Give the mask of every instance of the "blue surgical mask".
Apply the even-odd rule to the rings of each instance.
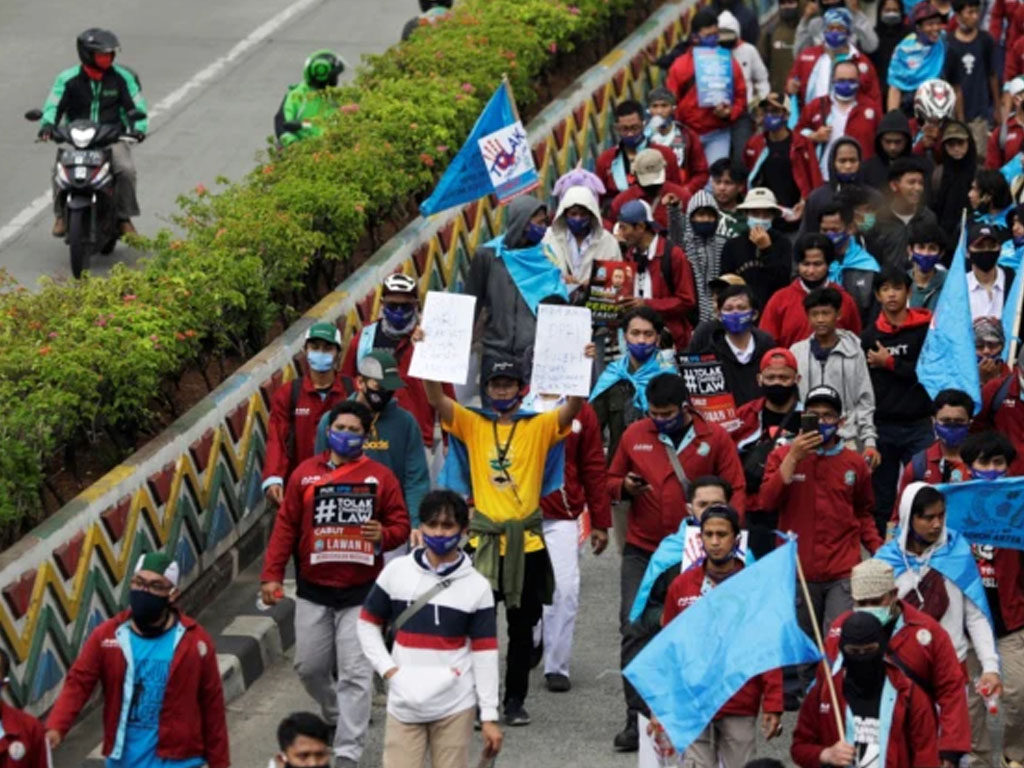
[[[522,399],[522,395],[518,393],[513,397],[501,399],[492,398],[488,396],[488,400],[492,408],[497,412],[502,413],[513,410],[519,403]]]
[[[849,233],[844,231],[845,232],[833,232],[825,233],[827,237],[831,240],[837,252],[845,246],[849,239]]]
[[[547,226],[530,221],[527,225],[524,234],[526,241],[532,245],[535,245],[541,242],[547,231]]]
[[[819,423],[818,430],[823,442],[826,444],[835,436],[838,430],[838,424],[829,424]]]
[[[567,227],[573,234],[578,236],[585,235],[590,232],[592,225],[590,217],[572,217],[566,216],[565,220]]]
[[[752,228],[759,227],[770,231],[772,223],[772,219],[749,216],[747,218],[747,223]]]
[[[753,322],[754,314],[753,309],[748,311],[721,313],[720,319],[727,332],[736,334],[745,332],[750,329]]]
[[[955,448],[959,446],[966,440],[969,430],[969,425],[944,425],[940,423],[936,423],[934,429],[936,437],[943,443],[951,448]]]
[[[362,452],[364,439],[364,435],[359,434],[346,430],[341,430],[329,429],[327,434],[328,444],[333,451],[344,458],[357,458]]]
[[[426,547],[439,556],[444,556],[457,548],[461,541],[462,535],[460,533],[449,536],[431,536],[423,533],[423,541]]]
[[[772,114],[766,114],[763,119],[763,124],[766,131],[776,131],[786,126],[787,120],[784,115]]]
[[[642,132],[637,134],[627,135],[620,136],[620,142],[626,149],[635,149],[646,139]]]
[[[992,481],[997,480],[1005,476],[1006,472],[1005,470],[990,469],[988,470],[975,469],[971,468],[971,477],[975,480],[981,480]]]
[[[711,34],[713,35],[698,36],[697,41],[697,45],[704,47],[717,47],[719,42],[719,34]]]
[[[824,40],[826,45],[830,48],[839,48],[845,46],[849,38],[849,33],[845,31],[831,30],[827,30],[824,34]]]
[[[854,608],[856,611],[866,613],[873,616],[884,626],[892,622],[895,617],[890,606],[863,606]]]
[[[312,350],[307,350],[306,354],[307,362],[312,370],[318,372],[325,372],[330,371],[333,367],[335,358],[335,354],[331,352]]]
[[[1024,247],[1024,235],[1020,236],[1013,236],[1012,241],[1015,248],[1019,248]]]
[[[391,328],[395,330],[404,330],[415,321],[416,310],[414,305],[408,304],[401,305],[384,305],[382,312],[383,316]]]
[[[842,173],[835,170],[833,173],[835,180],[841,183],[852,183],[856,182],[857,178],[857,173]]]
[[[938,255],[927,254],[916,252],[912,252],[911,257],[912,261],[918,266],[921,271],[926,273],[934,270],[939,259]]]
[[[836,98],[845,101],[852,100],[856,95],[859,89],[859,81],[855,80],[836,80],[833,86]]]
[[[651,417],[658,432],[661,434],[671,435],[681,431],[684,425],[684,418],[681,412],[668,419],[659,419]]]
[[[691,221],[692,228],[695,235],[703,239],[706,239],[712,236],[715,232],[717,228],[717,221]]]
[[[632,358],[639,363],[643,364],[655,354],[657,350],[656,344],[652,343],[633,343],[627,342],[627,349]]]

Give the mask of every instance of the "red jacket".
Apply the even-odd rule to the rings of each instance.
[[[891,520],[897,523],[899,516],[899,501],[905,488],[912,482],[919,481],[932,485],[948,482],[962,482],[970,479],[970,468],[960,460],[956,460],[951,463],[949,481],[942,480],[942,468],[940,463],[942,458],[941,447],[938,440],[925,450],[925,469],[921,477],[916,477],[914,462],[908,462],[904,467],[901,475]]]
[[[0,721],[4,734],[0,742],[0,768],[50,768],[50,751],[45,736],[45,728],[39,720],[27,713],[11,706],[4,702],[0,702]],[[11,754],[12,750],[23,755],[17,759]]]
[[[616,144],[602,152],[598,157],[595,166],[595,173],[604,184],[606,192],[602,198],[602,202],[612,199],[616,195],[624,190],[619,188],[616,183],[612,171],[612,163],[621,150],[620,144]],[[674,152],[667,147],[645,142],[638,151],[645,148],[656,149],[666,158],[666,181],[676,184],[682,184],[683,178]],[[631,185],[635,182],[635,177],[631,171],[627,176]],[[706,158],[704,164],[704,184],[708,177]],[[701,147],[701,158],[703,158],[703,148]],[[695,153],[690,152],[690,158]]]
[[[191,617],[179,613],[178,618],[185,631],[174,652],[159,719],[157,756],[171,761],[202,757],[211,768],[226,768],[230,763],[228,736],[224,700],[215,647],[209,634]],[[103,754],[108,757],[114,748],[120,720],[127,665],[125,654],[116,636],[117,629],[130,620],[130,610],[125,610],[102,623],[90,634],[67,674],[63,688],[47,720],[46,729],[66,734],[93,692],[97,682],[101,682],[103,694]]]
[[[422,380],[407,375],[411,361],[413,345],[406,335],[396,341],[396,346],[379,345],[375,347],[391,352],[395,357],[398,364],[400,376],[406,386],[396,391],[394,397],[397,403],[412,414],[420,426],[425,447],[431,448],[434,443],[436,412],[428,402]],[[358,373],[357,366],[358,362],[357,357],[359,346],[363,333],[383,333],[379,328],[379,323],[374,323],[360,329],[352,338],[345,352],[341,367],[341,373],[354,381]],[[446,394],[454,399],[455,395],[453,386],[447,383],[442,385]]]
[[[652,213],[654,220],[660,227],[662,232],[668,231],[669,227],[668,210],[667,206],[662,204],[662,197],[667,194],[673,194],[679,198],[681,210],[685,212],[692,195],[688,189],[678,184],[667,181],[662,186],[656,203],[652,208]],[[621,207],[631,200],[646,200],[644,192],[637,184],[631,184],[629,188],[617,194],[609,206],[606,226],[610,231],[617,220]]]
[[[806,137],[791,131],[791,138],[789,156],[793,179],[800,191],[801,199],[806,199],[811,191],[823,183],[819,164],[814,146]],[[752,171],[761,156],[762,152],[766,152],[768,139],[766,133],[755,133],[747,142],[744,152],[744,161],[748,171]]]
[[[261,582],[283,581],[287,562],[295,551],[298,555],[298,575],[300,580],[327,587],[351,587],[371,584],[383,567],[382,552],[393,550],[409,538],[410,524],[399,482],[387,467],[365,456],[335,469],[329,465],[330,452],[326,451],[305,461],[298,467],[287,485],[284,502],[278,510],[261,574]],[[313,499],[316,487],[332,483],[377,482],[376,500],[372,517],[383,525],[382,540],[376,550],[373,564],[330,562],[311,563],[311,555],[315,553],[314,510]]]
[[[760,439],[762,428],[762,413],[764,409],[766,398],[760,397],[738,406],[736,410],[736,420],[739,424],[729,432],[730,436],[740,452],[742,462],[742,454],[755,440]],[[748,511],[761,511],[765,509],[761,501],[759,488],[757,493],[752,495],[750,488],[745,489],[746,507]],[[785,435],[773,426],[768,434],[776,441]],[[790,430],[795,431],[799,423],[798,417],[790,423]]]
[[[1015,31],[1015,22],[1020,10],[1024,5],[1018,0],[995,0],[990,7],[990,20],[989,31],[997,45],[1004,44],[1005,50],[1009,50],[1020,31]],[[1004,20],[1007,24],[1006,37],[1003,41],[1003,26]]]
[[[541,509],[546,519],[577,519],[585,508],[590,510],[592,528],[606,530],[611,527],[611,510],[607,492],[606,464],[600,425],[595,411],[589,403],[585,403],[572,425],[572,431],[564,441],[565,463],[563,487],[541,499]]]
[[[985,587],[990,588],[995,585],[998,596],[998,611],[1007,634],[1015,632],[1024,627],[1024,552],[1019,550],[985,546],[971,545]]]
[[[803,301],[809,293],[798,277],[788,286],[772,295],[765,306],[758,326],[777,340],[778,346],[788,347],[809,337],[812,331]],[[841,310],[837,326],[859,335],[862,328],[858,308],[852,297],[838,284],[829,282],[827,285],[838,290],[842,297]]]
[[[1000,146],[1001,129],[991,130],[986,148],[985,167],[994,170],[999,169],[1019,153],[1024,145],[1024,128],[1013,114],[1006,119],[1007,130],[1005,142]],[[1024,67],[1024,46],[1020,47],[1020,56]],[[1010,52],[1007,56],[1007,63],[1014,54]]]
[[[680,123],[673,121],[677,132],[682,134],[683,138],[681,144],[662,145],[672,151],[679,163],[679,152],[683,153],[683,165],[679,166],[680,181],[679,182],[691,195],[704,188],[709,179],[709,168],[703,146],[697,133],[690,128]]]
[[[820,57],[826,55],[824,44],[805,48],[797,55],[787,79],[797,78],[800,84],[799,99],[802,104],[807,105],[806,89],[815,65]],[[881,104],[883,100],[879,80],[874,65],[866,55],[859,51],[851,57],[857,64],[860,74],[860,86],[858,90],[858,100],[866,99],[876,104]],[[873,144],[874,135],[872,135],[869,144]]]
[[[889,680],[896,690],[896,699],[890,724],[885,763],[886,768],[936,768],[941,762],[937,747],[937,726],[932,704],[927,695],[894,666],[887,664],[886,672]],[[815,684],[808,693],[801,706],[790,750],[791,758],[802,768],[821,768],[820,753],[840,740],[829,689],[819,664]],[[846,709],[846,702],[842,688],[845,671],[840,669],[833,678],[842,717]]]
[[[761,711],[781,714],[783,710],[783,677],[781,669],[774,669],[752,678],[724,704],[716,714],[715,719],[727,716],[755,716]],[[676,576],[668,588],[662,616],[662,626],[666,626],[670,621],[701,597],[701,592],[705,574],[704,567],[693,566]]]
[[[971,736],[963,669],[949,635],[935,619],[901,600],[902,626],[893,633],[888,645],[888,655],[897,658],[939,709],[939,734],[938,747],[940,752],[964,754],[970,752]],[[838,657],[841,625],[852,612],[847,610],[832,623],[825,640],[826,654],[831,664]]]
[[[628,471],[643,477],[652,488],[632,499],[627,521],[627,543],[653,553],[663,538],[677,531],[682,520],[687,514],[684,493],[652,420],[646,417],[631,424],[623,434],[608,470],[608,492],[613,502],[623,500],[623,480]],[[744,508],[744,475],[737,451],[726,431],[718,425],[707,422],[697,413],[690,411],[693,427],[693,439],[678,455],[682,468],[691,482],[704,475],[716,475],[729,482],[734,490],[730,502],[742,515]]]
[[[870,471],[862,457],[855,451],[845,448],[832,455],[811,454],[797,465],[793,480],[788,486],[784,483],[779,467],[789,452],[790,445],[783,445],[772,452],[767,461],[759,499],[766,511],[779,510],[779,530],[796,532],[798,536],[798,554],[807,581],[821,582],[848,578],[851,570],[861,559],[861,543],[873,554],[883,544],[873,517],[874,498]]]
[[[289,382],[279,387],[272,396],[263,477],[264,481],[276,477],[285,483],[294,468],[313,455],[317,429],[320,419],[338,403],[348,398],[352,391],[351,381],[345,381],[341,375],[336,375],[334,382],[326,397],[322,399],[314,387],[310,377],[307,373],[303,378],[293,414],[289,412],[291,408],[293,383]],[[294,421],[295,457],[288,458],[288,433]]]
[[[873,156],[875,148],[874,144],[878,125],[882,112],[878,102],[867,98],[859,93],[856,104],[848,116],[844,136],[855,139],[861,147],[862,163]],[[821,96],[804,105],[796,130],[799,132],[805,130],[815,131],[824,125],[832,107],[832,102],[830,96]]]
[[[677,104],[675,116],[676,120],[692,129],[701,136],[720,129],[727,128],[747,110],[747,97],[744,76],[741,67],[733,57],[732,62],[733,99],[729,118],[723,121],[716,116],[712,107],[698,107],[698,100],[693,53],[692,48],[674,61],[668,72],[665,87],[677,97]]]
[[[994,429],[1008,437],[1017,451],[1017,457],[1010,469],[1009,475],[1024,475],[1024,402],[1021,397],[1021,385],[1015,370],[1006,376],[992,380],[982,388],[983,408],[973,424],[973,430]],[[1002,385],[1010,378],[1009,386],[1004,390],[1006,394],[998,408],[993,410],[994,400]]]
[[[647,263],[648,278],[651,282],[653,298],[643,300],[645,304],[660,314],[666,326],[672,335],[677,349],[682,350],[688,345],[692,330],[688,317],[689,313],[695,308],[697,303],[695,281],[691,266],[682,249],[677,244],[671,251],[671,274],[674,284],[671,288],[665,282],[662,265],[665,254],[666,240],[664,236],[659,236],[657,240],[656,256]],[[635,263],[634,253],[628,252],[627,258]]]

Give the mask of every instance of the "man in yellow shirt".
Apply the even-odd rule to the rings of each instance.
[[[424,380],[427,399],[439,414],[443,428],[453,436],[440,484],[472,497],[475,509],[470,525],[475,566],[490,582],[498,600],[505,601],[508,636],[503,718],[508,725],[527,725],[531,721],[523,705],[527,694],[533,627],[540,620],[543,605],[551,600],[553,576],[542,535],[541,497],[561,486],[565,455],[559,442],[567,436],[586,399],[570,396],[558,409],[536,415],[520,410],[526,383],[520,362],[510,358],[491,358],[481,375],[485,394],[485,411],[467,409],[443,393],[440,383]]]

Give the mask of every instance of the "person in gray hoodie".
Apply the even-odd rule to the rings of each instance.
[[[511,357],[523,364],[525,376],[529,380],[536,326],[536,310],[541,300],[550,295],[558,295],[568,299],[567,289],[552,251],[542,240],[547,232],[547,205],[534,197],[520,196],[509,202],[505,215],[506,232],[477,249],[472,261],[464,292],[476,297],[476,320],[485,312],[482,340],[482,369],[486,369],[488,360],[499,357]]]
[[[798,381],[801,400],[806,398],[808,392],[821,385],[831,386],[839,392],[846,407],[846,418],[839,430],[840,439],[845,442],[854,441],[871,468],[877,466],[879,455],[876,449],[877,430],[874,423],[875,398],[868,369],[858,336],[850,331],[837,328],[843,297],[834,287],[826,286],[811,291],[803,301],[812,329],[812,335],[790,347],[798,365]]]

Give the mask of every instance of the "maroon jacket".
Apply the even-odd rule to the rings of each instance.
[[[201,757],[213,768],[226,768],[230,763],[228,737],[224,700],[215,647],[209,634],[191,617],[179,613],[179,620],[185,631],[174,652],[159,719],[157,754],[160,758],[178,760]],[[120,719],[127,661],[114,632],[130,619],[130,611],[125,610],[101,624],[90,634],[68,673],[62,690],[47,720],[46,729],[66,734],[90,697],[97,682],[101,682],[103,694],[103,754],[108,756],[114,747]]]
[[[885,764],[886,768],[937,768],[941,762],[937,747],[937,726],[932,704],[927,695],[894,666],[887,663],[887,677],[896,690],[896,700],[890,725]],[[840,740],[828,687],[820,665],[818,665],[815,684],[808,693],[801,706],[790,750],[791,758],[802,768],[821,768],[820,753]],[[840,669],[833,677],[841,714],[845,713],[846,703],[842,688],[845,671]]]
[[[298,467],[287,485],[284,502],[278,510],[261,574],[261,582],[283,581],[287,562],[294,552],[298,554],[298,580],[323,587],[349,588],[372,584],[383,567],[382,552],[394,549],[409,538],[410,523],[399,482],[387,467],[364,456],[353,462],[334,468],[330,465],[330,450],[305,461]],[[378,487],[373,519],[381,521],[383,533],[372,565],[338,562],[311,563],[311,556],[314,552],[313,500],[316,487],[332,483],[357,483],[375,481]]]
[[[729,699],[715,715],[715,719],[727,716],[755,716],[761,711],[772,713],[783,713],[783,675],[781,669],[775,669],[759,675],[747,681],[742,688]],[[670,621],[701,597],[701,591],[705,575],[705,567],[694,565],[678,575],[669,586],[663,610],[662,625],[666,626]]]
[[[1017,372],[1013,371],[1008,375],[989,381],[982,389],[983,408],[972,424],[972,431],[978,431],[989,429],[994,429],[1006,436],[1017,450],[1017,457],[1010,469],[1010,475],[1024,475],[1024,402],[1021,397],[1021,387]],[[996,396],[1009,379],[1008,385],[1004,390],[1006,396],[1001,398],[998,408],[994,408]]]
[[[811,191],[823,183],[820,168],[813,143],[799,133],[791,131],[789,158],[794,181],[799,189],[802,200],[806,199]],[[744,162],[748,171],[752,171],[762,153],[766,150],[768,141],[767,134],[762,132],[753,134],[746,144],[744,152]]]
[[[972,545],[972,549],[985,587],[989,589],[994,581],[998,596],[998,611],[1004,625],[1005,632],[1002,636],[1018,631],[1024,626],[1024,552],[1013,549]]]
[[[695,281],[692,268],[682,249],[677,244],[671,251],[671,260],[673,285],[669,287],[664,278],[662,262],[665,257],[667,241],[664,236],[658,236],[656,252],[656,256],[647,263],[648,276],[651,282],[653,298],[643,300],[644,304],[659,313],[672,336],[677,350],[686,349],[693,331],[687,315],[697,306]],[[626,258],[636,263],[635,255],[631,250]]]
[[[700,107],[696,80],[693,49],[692,48],[675,60],[668,71],[665,87],[677,97],[675,120],[689,127],[702,136],[717,130],[727,128],[746,112],[748,100],[744,76],[740,64],[733,58],[731,63],[733,87],[733,99],[729,116],[724,120],[716,116],[712,107]]]
[[[45,736],[45,729],[42,723],[30,714],[12,707],[4,702],[0,702],[0,721],[4,734],[0,742],[0,768],[50,768],[50,752]],[[16,753],[20,752],[23,756],[16,759],[11,754],[12,748]]]
[[[572,425],[572,431],[564,441],[565,463],[563,487],[541,499],[541,507],[544,518],[570,520],[578,518],[586,508],[590,511],[592,528],[606,530],[611,527],[611,510],[607,492],[606,464],[600,427],[596,413],[590,403],[585,403]]]
[[[759,327],[776,339],[778,346],[789,347],[809,337],[812,331],[803,300],[809,294],[798,277],[788,286],[774,293],[766,304],[760,319]],[[837,289],[842,297],[841,310],[837,326],[859,335],[862,328],[858,307],[852,297],[840,285],[828,281],[827,286]]]
[[[815,66],[819,58],[825,54],[825,45],[816,45],[805,48],[798,54],[790,71],[788,79],[797,78],[800,83],[799,99],[801,103],[806,105],[806,90]],[[858,52],[851,57],[857,65],[860,73],[860,86],[858,92],[858,98],[866,99],[878,104],[882,103],[882,92],[877,72],[869,57],[862,52]],[[873,134],[868,143],[873,146],[874,138]]]
[[[938,747],[941,753],[967,754],[970,750],[971,734],[963,669],[949,635],[935,619],[901,600],[902,626],[893,633],[888,645],[888,656],[896,657],[939,709],[939,734]],[[852,612],[847,610],[834,621],[825,640],[826,653],[831,664],[838,657],[841,625]]]
[[[811,454],[797,465],[793,481],[787,486],[783,481],[779,466],[791,450],[788,444],[776,449],[769,455],[760,492],[760,502],[766,511],[779,510],[779,530],[794,531],[798,536],[798,554],[806,579],[815,583],[848,578],[852,569],[861,559],[861,543],[873,554],[883,544],[873,517],[874,498],[870,471],[861,454],[843,447],[834,455]]]
[[[942,478],[942,469],[941,464],[942,454],[940,442],[936,441],[925,450],[925,471],[921,477],[916,477],[914,461],[906,463],[901,474],[896,499],[890,520],[898,523],[899,515],[899,501],[905,488],[912,482],[919,481],[934,485],[946,482]],[[970,479],[970,469],[961,461],[955,460],[950,468],[950,477],[948,482],[962,482]]]
[[[314,386],[310,377],[307,373],[303,378],[293,413],[289,413],[291,406],[293,384],[290,382],[279,387],[272,395],[263,476],[264,481],[276,477],[286,482],[294,468],[314,454],[317,429],[320,419],[338,403],[348,398],[352,391],[351,382],[346,382],[340,375],[336,375],[334,382],[326,397],[321,398]],[[288,454],[288,433],[294,422],[295,456],[290,458]]]
[[[857,102],[848,117],[844,136],[855,139],[861,147],[861,163],[873,156],[875,148],[874,144],[878,125],[881,117],[882,111],[878,103],[862,93],[857,97]],[[832,106],[831,97],[821,96],[806,104],[802,110],[796,129],[799,132],[805,130],[815,131],[825,125]]]
[[[689,189],[671,181],[667,181],[662,185],[658,199],[652,209],[652,213],[655,223],[660,227],[662,232],[668,231],[669,226],[668,209],[666,205],[662,204],[662,197],[667,194],[673,194],[679,199],[681,210],[685,212],[692,194]],[[628,201],[645,199],[644,191],[635,183],[627,189],[617,194],[612,201],[609,207],[606,228],[611,229],[616,221],[621,208]]]
[[[650,552],[655,550],[663,538],[677,531],[682,520],[687,514],[684,493],[652,420],[646,417],[631,424],[624,432],[608,470],[608,492],[613,502],[624,498],[623,481],[627,472],[633,472],[643,477],[651,487],[648,491],[632,498],[627,520],[627,543]],[[729,482],[734,490],[730,503],[743,515],[745,479],[737,451],[728,434],[722,427],[706,421],[697,413],[690,411],[693,422],[693,439],[678,454],[681,466],[691,482],[704,475],[716,475]]]
[[[1001,147],[1000,143],[1001,127],[998,127],[990,132],[989,138],[986,146],[985,168],[998,170],[1017,154],[1024,145],[1024,128],[1016,118],[1012,115],[1005,120],[1007,128],[1005,141]],[[1015,45],[1013,51],[1007,53],[1007,67],[1015,56],[1019,57],[1022,67],[1024,67],[1024,45],[1019,40],[1017,45]]]
[[[625,191],[617,186],[611,169],[614,159],[621,150],[620,145],[616,144],[602,152],[598,157],[595,166],[595,173],[601,180],[605,187],[606,192],[602,197],[602,203],[612,199],[620,192]],[[644,148],[651,148],[659,151],[666,158],[666,181],[675,184],[682,184],[683,180],[675,154],[670,148],[663,146],[648,143]],[[632,172],[627,175],[631,184],[635,183],[635,177]],[[705,159],[705,181],[707,180],[707,168]]]

